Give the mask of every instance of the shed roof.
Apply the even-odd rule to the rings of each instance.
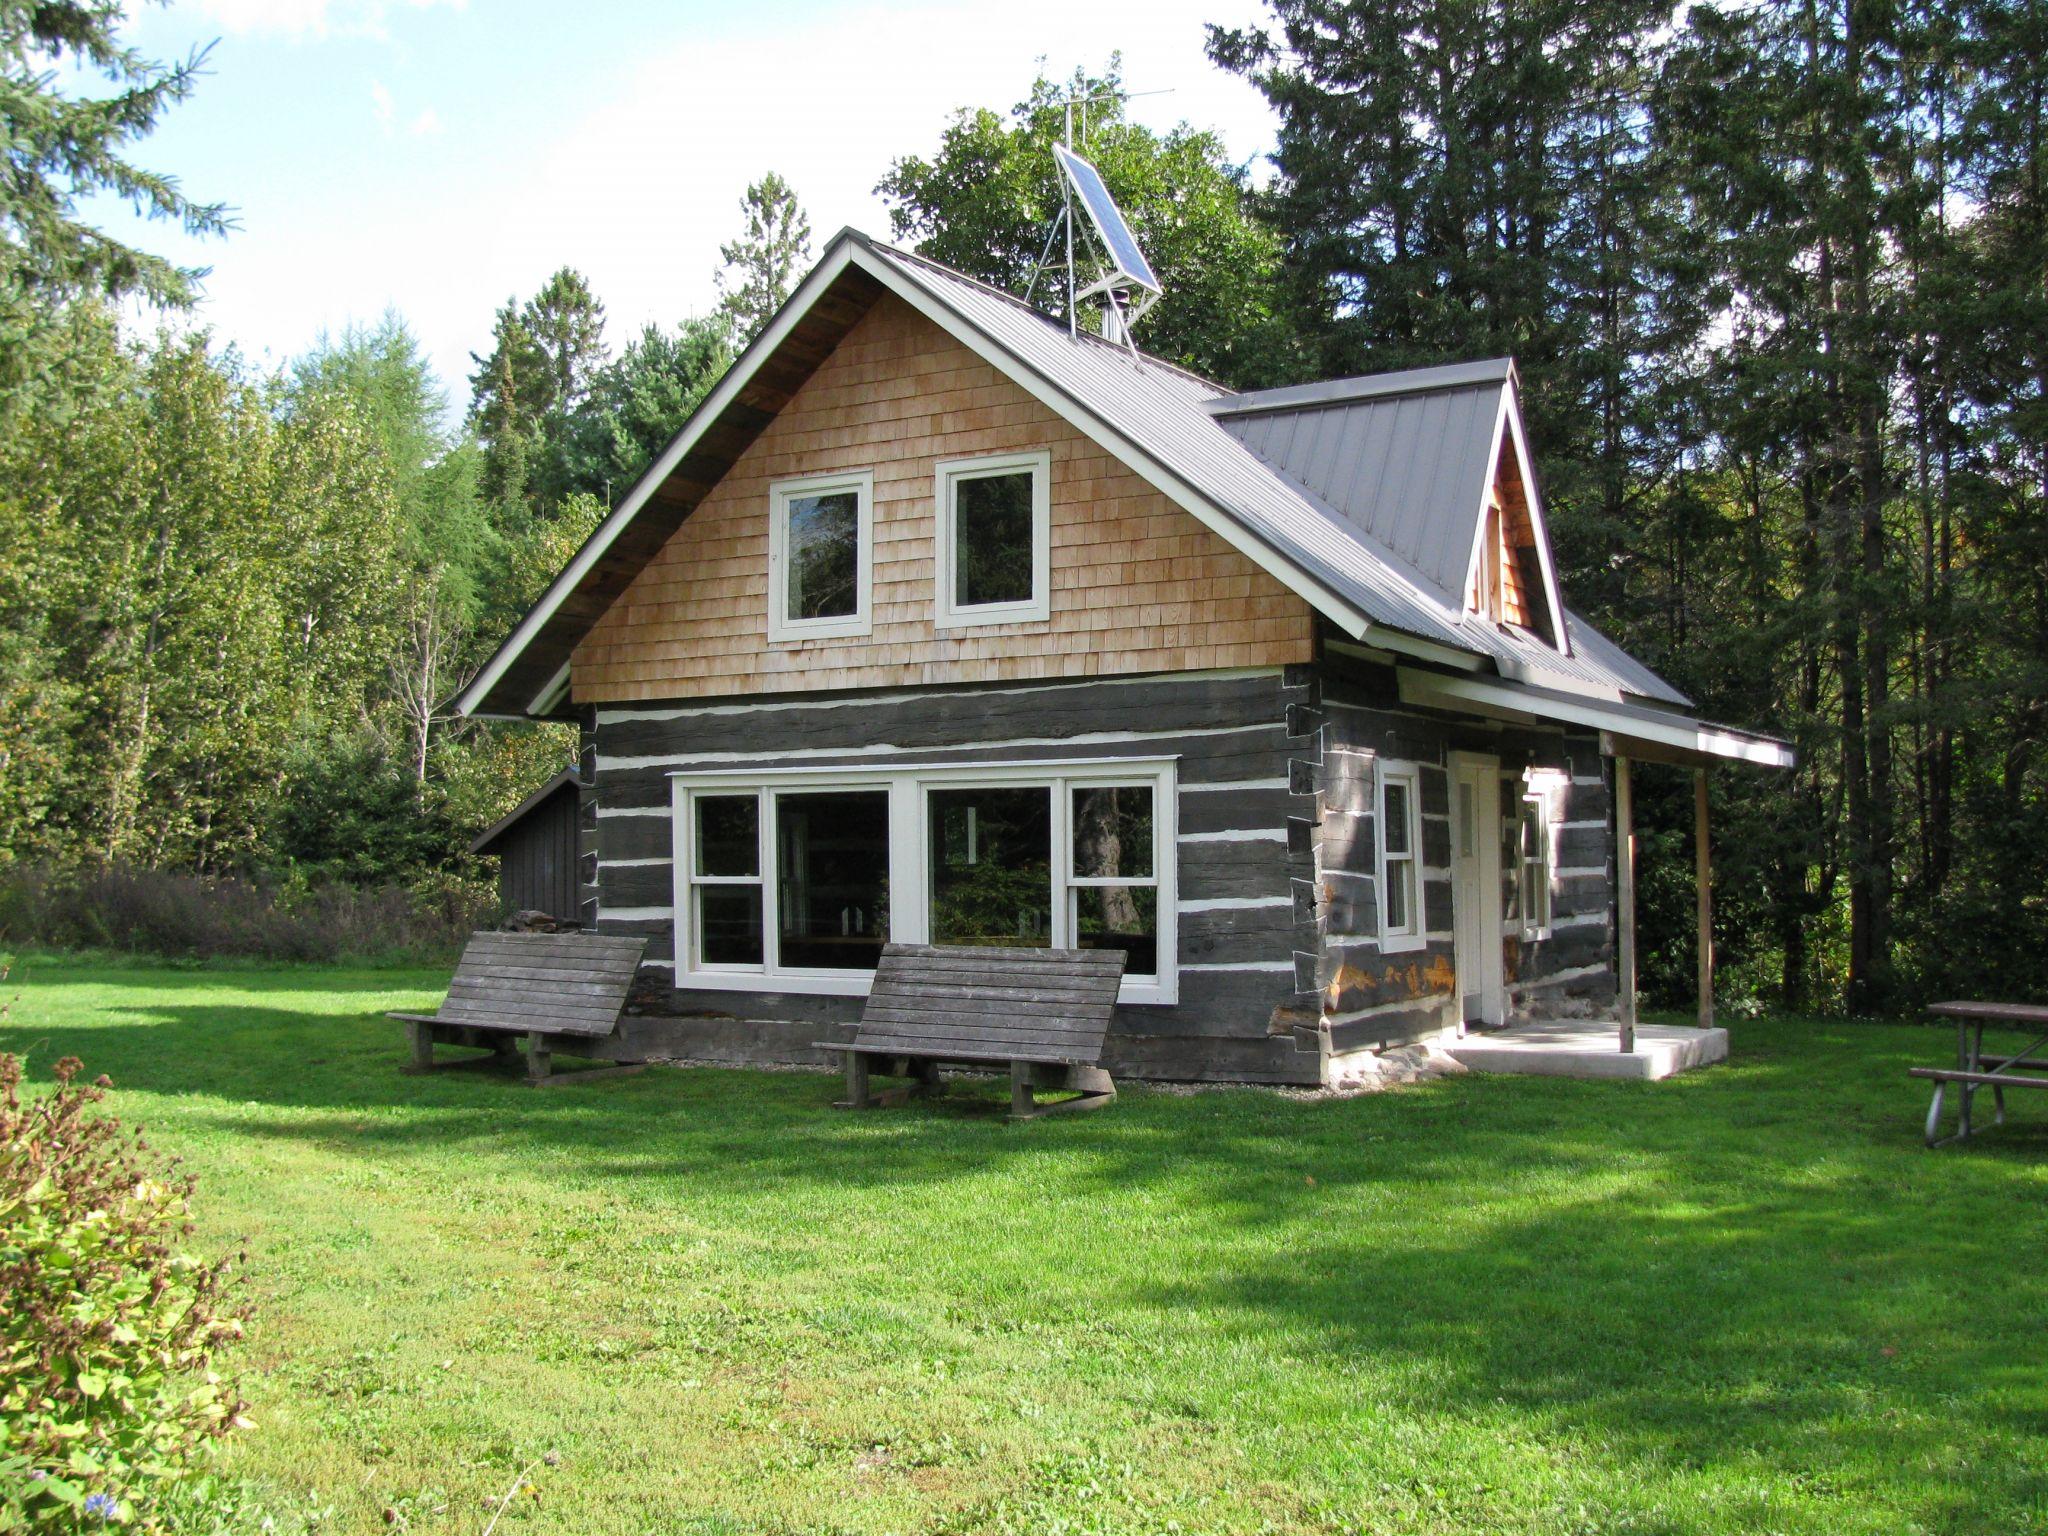
[[[577,790],[579,782],[576,770],[568,767],[546,781],[527,796],[509,813],[477,836],[470,845],[471,854],[484,855],[493,852],[498,843],[522,824],[529,816],[563,792]]]
[[[1355,638],[1454,669],[1490,670],[1515,683],[1678,707],[1688,702],[1670,684],[1562,608],[1545,564],[1554,609],[1564,617],[1562,647],[1465,612],[1459,544],[1469,559],[1505,433],[1528,468],[1512,366],[1505,359],[1237,395],[1186,370],[1083,333],[1003,292],[931,261],[847,229],[456,702],[464,713],[537,715],[557,708],[573,645],[880,295],[898,296],[1053,409]],[[1540,525],[1540,500],[1531,474],[1528,499]]]

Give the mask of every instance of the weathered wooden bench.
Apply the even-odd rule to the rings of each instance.
[[[1099,1064],[1126,960],[1122,951],[952,947],[891,944],[885,947],[853,1042],[819,1042],[819,1048],[844,1054],[847,1083],[846,1108],[870,1107],[870,1070],[914,1077],[925,1090],[936,1088],[939,1065],[1008,1066],[1011,1075],[1013,1121],[1048,1113],[1099,1108],[1115,1098],[1114,1082]],[[1077,1093],[1077,1097],[1041,1106],[1033,1097],[1036,1088]]]
[[[554,1053],[601,1059],[618,1043],[619,1020],[646,944],[645,938],[613,935],[476,932],[466,946],[443,1004],[434,1016],[395,1012],[387,1016],[406,1023],[411,1052],[410,1072],[434,1071],[436,1043],[485,1048],[490,1056],[437,1064],[460,1067],[510,1057],[515,1036],[524,1036],[528,1083],[536,1085],[640,1071],[645,1063],[618,1064],[552,1077]]]
[[[1908,1075],[1935,1083],[1924,1134],[1929,1147],[1969,1138],[1974,1132],[1973,1113],[1976,1091],[1987,1086],[1994,1092],[1994,1124],[2004,1124],[2004,1093],[2007,1088],[2048,1090],[2048,1076],[2025,1075],[2031,1071],[2048,1069],[2048,1060],[2038,1054],[2048,1047],[2048,1033],[2043,1033],[2017,1052],[2007,1055],[1985,1055],[1982,1035],[1987,1024],[2026,1030],[2048,1031],[2048,1007],[2000,1002],[1952,1001],[1930,1005],[1930,1014],[1956,1021],[1958,1028],[1957,1065],[1953,1068],[1909,1067]],[[1940,1137],[1945,1095],[1951,1083],[1959,1089],[1958,1131],[1950,1137]]]

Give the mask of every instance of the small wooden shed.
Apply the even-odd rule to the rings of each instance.
[[[499,858],[499,894],[505,911],[539,910],[564,921],[578,918],[578,821],[579,787],[575,769],[565,769],[540,786],[505,817],[477,837],[471,845],[471,853]]]

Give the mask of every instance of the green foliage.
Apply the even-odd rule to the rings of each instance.
[[[0,1322],[0,1528],[74,1532],[118,1524],[160,1530],[159,1508],[168,1490],[202,1466],[218,1441],[247,1424],[240,1399],[211,1369],[217,1348],[241,1334],[240,1317],[225,1295],[229,1261],[201,1261],[185,1251],[194,1181],[99,1111],[108,1080],[79,1087],[75,1057],[57,1062],[55,1091],[23,1101],[19,1058],[0,1054],[0,1291],[8,1298]]]
[[[1100,79],[1079,72],[1066,84],[1041,77],[1006,119],[985,108],[956,113],[930,160],[911,155],[896,160],[875,190],[887,201],[896,238],[914,242],[920,252],[1057,312],[1066,306],[1064,269],[1035,270],[1062,205],[1061,184],[1050,146],[1066,132],[1063,102],[1068,93],[1105,98],[1087,107],[1085,151],[1126,214],[1167,290],[1167,298],[1140,324],[1139,339],[1145,350],[1241,388],[1292,381],[1303,365],[1274,301],[1280,280],[1278,243],[1247,207],[1242,169],[1230,163],[1217,136],[1182,125],[1161,136],[1125,118],[1119,61],[1114,57]],[[1086,315],[1089,329],[1099,328],[1099,316]]]
[[[809,222],[793,190],[779,174],[772,172],[748,186],[740,204],[745,222],[741,237],[719,248],[725,265],[716,276],[720,297],[719,311],[740,347],[753,339],[790,294],[798,277],[811,262]]]
[[[651,323],[621,351],[620,357],[597,374],[584,406],[571,421],[563,454],[565,491],[595,496],[608,508],[637,480],[679,430],[733,360],[731,329],[722,319],[687,320],[672,334]]]

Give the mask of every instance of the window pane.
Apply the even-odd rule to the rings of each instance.
[[[959,479],[954,482],[954,605],[962,606],[1031,601],[1033,594],[1032,472],[1019,472]]]
[[[695,874],[711,876],[758,876],[758,798],[752,794],[741,796],[700,796],[695,799],[696,817]]]
[[[933,944],[1043,946],[1051,943],[1051,792],[1048,787],[941,790],[930,793],[931,935]]]
[[[700,962],[707,965],[756,966],[763,964],[761,889],[756,885],[700,886],[695,890],[698,919],[697,950]]]
[[[787,499],[788,600],[786,613],[791,620],[849,616],[858,612],[858,494],[850,490],[814,495],[797,495]]]
[[[1506,877],[1506,890],[1504,918],[1508,923],[1519,923],[1522,909],[1522,892],[1526,879],[1526,872],[1520,855],[1519,842],[1520,819],[1509,820],[1504,817],[1500,825],[1501,865]]]
[[[878,962],[888,929],[888,795],[882,790],[777,794],[775,801],[778,896],[779,964],[784,967],[871,971]]]
[[[1125,977],[1154,978],[1158,973],[1157,913],[1157,888],[1148,886],[1075,887],[1075,944],[1080,949],[1121,949],[1126,953]]]
[[[1148,786],[1077,788],[1073,792],[1073,874],[1081,878],[1135,877],[1146,878],[1153,876],[1153,790]]]
[[[1385,825],[1382,830],[1387,852],[1391,854],[1405,854],[1410,852],[1409,789],[1407,782],[1389,779],[1384,784],[1383,805]]]
[[[1384,927],[1387,932],[1405,931],[1409,926],[1412,907],[1412,889],[1413,867],[1412,860],[1404,858],[1386,864],[1385,918]]]

